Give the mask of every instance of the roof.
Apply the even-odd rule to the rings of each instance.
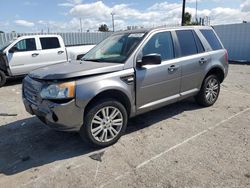
[[[177,26],[175,27],[164,27],[154,28],[142,29],[128,30],[115,32],[115,34],[121,34],[125,33],[123,34],[129,33],[127,34],[132,33],[146,33],[155,31],[168,30],[179,30],[194,29],[212,29],[212,27],[210,26]]]
[[[24,38],[37,37],[62,37],[60,35],[50,34],[42,34],[44,35],[40,34],[38,35],[30,35],[20,36],[17,38],[23,38],[26,39]]]

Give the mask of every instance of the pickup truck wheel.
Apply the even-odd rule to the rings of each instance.
[[[204,79],[206,80],[204,80],[200,91],[196,97],[195,97],[198,104],[199,104],[206,107],[212,106],[216,101],[219,95],[220,89],[220,82],[219,78],[215,75],[209,75],[209,76]]]
[[[94,104],[86,114],[84,124],[81,128],[80,135],[84,141],[93,146],[98,147],[106,147],[116,143],[125,131],[126,129],[128,116],[125,107],[121,103],[114,99],[107,99],[103,100],[100,100]]]
[[[4,72],[0,70],[0,87],[2,87],[6,82],[6,76]]]

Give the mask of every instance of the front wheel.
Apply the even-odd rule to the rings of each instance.
[[[106,99],[97,102],[91,106],[89,110],[86,114],[84,124],[81,128],[80,132],[80,136],[89,144],[96,147],[106,147],[111,145],[118,141],[126,129],[128,116],[125,107],[119,102],[114,99]]]
[[[206,107],[211,106],[217,101],[219,95],[220,89],[220,82],[217,76],[215,75],[208,75],[203,82],[202,86],[200,91],[195,98],[196,98],[197,103],[201,105]]]
[[[0,87],[2,87],[6,82],[6,76],[4,72],[0,70]]]

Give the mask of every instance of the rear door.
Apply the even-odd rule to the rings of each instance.
[[[31,37],[29,38],[23,39],[19,41],[6,53],[12,75],[19,75],[26,74],[32,70],[34,69],[33,66],[34,64],[38,64],[39,62],[39,58],[37,57],[39,54],[38,50],[36,49],[38,48],[36,39],[35,37]],[[14,49],[13,52],[11,52],[11,49]]]
[[[59,37],[39,37],[39,40],[41,48],[39,55],[41,60],[41,62],[40,66],[45,66],[59,63],[66,62],[67,60],[67,56],[65,47],[62,44],[63,40],[61,43],[58,38]]]
[[[210,55],[206,53],[204,48],[199,38],[194,30],[176,30],[176,35],[178,43],[179,55],[179,61],[181,64],[182,69],[181,88],[181,96],[185,97],[191,95],[192,95],[197,92],[198,92],[203,79],[206,66],[211,60]]]
[[[168,103],[176,101],[179,96],[180,89],[181,75],[181,68],[180,64],[177,60],[176,62],[172,37],[171,32],[167,31],[165,32],[160,32],[155,34],[149,39],[141,50],[137,58],[137,59],[141,59],[143,55],[154,54],[156,53],[161,55],[162,61],[161,65],[146,65],[142,67],[136,66],[136,102],[138,113],[139,113],[158,107],[165,105]]]

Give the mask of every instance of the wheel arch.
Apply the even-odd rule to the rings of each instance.
[[[204,78],[204,79],[208,77],[208,76],[213,74],[217,76],[218,76],[220,83],[222,83],[223,82],[225,77],[225,72],[224,74],[223,68],[219,67],[220,66],[216,66],[214,67],[213,67],[209,70]]]
[[[84,117],[86,114],[94,104],[100,100],[105,98],[109,98],[114,99],[120,102],[121,102],[122,106],[123,104],[128,114],[128,118],[130,116],[131,112],[131,103],[129,97],[123,91],[116,89],[109,89],[100,92],[91,99],[87,104],[84,111]]]

